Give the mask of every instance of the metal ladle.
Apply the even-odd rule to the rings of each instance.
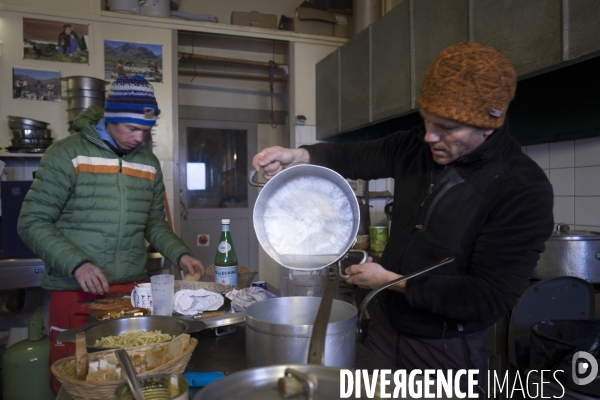
[[[126,379],[131,392],[135,400],[145,400],[143,393],[136,375],[135,370],[127,353],[124,349],[117,349],[115,353],[118,359],[125,374]]]

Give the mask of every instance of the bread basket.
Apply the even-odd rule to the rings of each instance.
[[[114,399],[116,389],[126,381],[123,379],[112,381],[84,381],[76,379],[76,362],[75,357],[68,357],[56,361],[51,367],[52,372],[72,398],[76,400],[97,400]],[[196,338],[190,338],[189,346],[178,356],[166,363],[156,368],[143,372],[143,375],[168,374],[173,374],[178,375],[183,374],[194,350],[198,342]],[[145,353],[151,349],[154,345],[144,345],[127,348],[125,349],[130,357],[137,355],[143,357]],[[98,361],[110,353],[114,353],[114,349],[110,350],[88,353],[88,362]]]

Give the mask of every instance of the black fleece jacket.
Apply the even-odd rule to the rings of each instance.
[[[394,203],[390,236],[381,260],[384,268],[404,275],[451,256],[457,258],[454,262],[407,281],[406,293],[386,291],[380,295],[385,310],[393,325],[402,333],[430,337],[451,337],[481,330],[492,324],[513,307],[528,285],[528,280],[553,229],[553,190],[545,174],[536,163],[523,153],[518,143],[510,136],[507,123],[495,131],[480,147],[450,164],[437,173],[428,144],[424,142],[424,127],[395,133],[378,140],[342,144],[324,143],[304,147],[309,151],[311,163],[331,168],[347,178],[368,180],[384,178],[395,178]]]

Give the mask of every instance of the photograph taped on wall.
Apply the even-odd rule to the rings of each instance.
[[[60,81],[61,75],[60,71],[55,71],[32,69],[13,67],[13,94],[12,98],[17,99],[48,101],[61,102],[60,91],[61,86]]]
[[[104,40],[104,45],[105,79],[115,79],[119,76],[123,76],[142,75],[147,81],[163,83],[162,54],[162,45],[137,43],[108,40]]]
[[[37,19],[23,18],[23,33],[24,59],[62,62],[84,64],[89,64],[89,53],[88,49],[89,37],[89,25],[85,24],[80,24],[67,21],[56,21]]]

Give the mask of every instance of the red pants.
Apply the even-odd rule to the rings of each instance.
[[[75,343],[67,342],[59,342],[55,339],[59,333],[65,330],[84,327],[87,323],[90,312],[89,308],[79,302],[91,301],[95,300],[98,296],[81,290],[72,290],[68,291],[50,291],[49,323],[50,349],[50,365],[62,358],[74,355],[75,351]],[[125,284],[115,284],[110,286],[108,292],[104,295],[107,297],[114,297],[120,293],[129,295],[134,287],[134,283],[127,283]],[[61,384],[52,374],[49,369],[49,381],[51,389],[57,394]]]

